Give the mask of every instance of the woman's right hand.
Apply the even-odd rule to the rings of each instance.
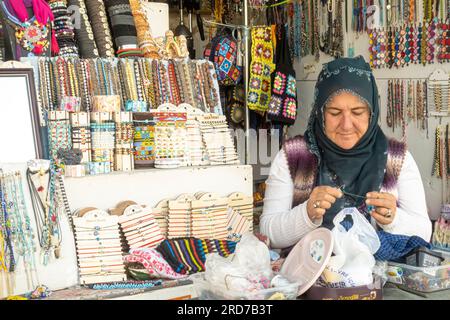
[[[307,212],[310,219],[313,220],[321,219],[326,212],[327,208],[328,210],[336,200],[338,198],[343,196],[342,190],[328,186],[318,186],[313,189],[310,195],[309,199],[307,201]]]

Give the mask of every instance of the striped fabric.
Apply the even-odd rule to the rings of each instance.
[[[185,274],[190,274],[205,271],[206,254],[211,253],[218,253],[222,256],[226,257],[233,253],[236,246],[236,242],[221,240],[213,240],[193,238],[182,238],[167,240],[164,241],[155,249],[160,252],[164,258],[170,265],[176,273]]]

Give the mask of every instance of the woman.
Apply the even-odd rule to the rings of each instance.
[[[356,207],[371,221],[372,225],[394,234],[416,235],[429,242],[431,235],[431,223],[428,217],[424,191],[419,171],[413,157],[406,149],[405,144],[386,137],[377,123],[379,116],[378,92],[374,77],[369,66],[362,57],[338,59],[324,65],[316,85],[314,105],[304,137],[298,136],[288,140],[273,161],[267,182],[263,213],[261,219],[261,232],[269,237],[274,248],[285,248],[296,244],[304,235],[318,227],[333,228],[333,218],[343,207]]]

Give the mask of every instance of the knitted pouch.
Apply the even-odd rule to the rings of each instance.
[[[275,71],[272,75],[272,92],[268,112],[268,118],[273,121],[289,125],[291,125],[295,123],[297,112],[297,103],[296,80],[295,70],[294,70],[290,56],[289,46],[285,25],[278,25],[281,35],[280,39],[277,43],[276,54],[276,67]]]

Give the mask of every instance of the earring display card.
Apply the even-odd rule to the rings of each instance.
[[[228,214],[227,229],[228,233],[227,240],[236,242],[239,241],[244,233],[251,232],[251,224],[249,220],[241,215],[235,210],[229,207]]]
[[[136,167],[150,167],[154,165],[155,157],[155,125],[156,123],[152,116],[150,112],[145,112],[137,113],[133,113],[134,136],[134,140],[133,144],[134,150],[134,163]]]
[[[165,239],[166,237],[167,239],[168,231],[168,227],[169,203],[169,199],[164,199],[159,202],[153,210],[153,213],[158,224],[160,228],[161,232]]]
[[[185,151],[186,149],[186,113],[176,112],[157,112],[152,113],[155,120],[157,120],[155,127],[155,167],[160,168],[175,168],[186,165]]]
[[[119,223],[121,227],[130,248],[130,249],[145,248],[153,248],[159,245],[164,239],[158,224],[152,212],[151,208],[144,208],[139,205],[131,205],[126,208],[123,215],[119,216]]]
[[[208,157],[211,165],[232,164],[239,164],[238,157],[231,134],[226,121],[226,117],[222,115],[212,114],[204,114],[206,115],[197,117],[198,122],[199,121],[203,139],[208,153]]]
[[[114,114],[115,127],[116,131],[115,136],[115,161],[114,165],[116,171],[130,171],[134,169],[133,144],[133,117],[132,112],[119,112]]]
[[[48,114],[48,120],[49,142],[50,154],[53,160],[58,158],[57,154],[59,149],[72,149],[72,138],[71,133],[69,112],[65,111],[50,111]]]
[[[74,149],[80,149],[82,153],[82,158],[81,163],[87,163],[91,161],[91,143],[90,120],[90,114],[86,112],[74,112],[70,114],[70,118],[72,130],[72,141]]]
[[[178,109],[179,109],[187,113],[186,129],[187,133],[186,146],[186,162],[187,166],[203,166],[209,164],[206,147],[203,141],[199,122],[195,117],[200,116],[204,113],[201,109],[194,108],[190,105],[186,103],[178,105]]]
[[[230,203],[229,202],[230,207],[238,213],[243,217],[247,219],[250,223],[250,227],[249,231],[252,232],[253,230],[253,222],[254,224],[253,217],[253,197],[251,196],[246,196],[246,195],[242,193],[237,192],[229,195]]]
[[[169,203],[168,233],[167,238],[169,239],[185,237],[192,237],[191,222],[191,201],[195,200],[195,196],[185,194],[180,196],[175,200],[170,200]]]
[[[91,128],[92,150],[92,161],[96,163],[109,163],[109,172],[113,171],[114,165],[115,132],[115,123],[113,119],[113,113],[109,112],[90,112],[91,122]]]
[[[126,281],[125,268],[123,262],[123,255],[121,238],[118,220],[118,216],[112,216],[102,210],[93,209],[87,212],[82,216],[73,218],[77,253],[80,275],[80,284],[88,284],[105,282]]]
[[[192,227],[192,236],[201,239],[209,239],[224,240],[228,237],[227,224],[228,220],[227,217],[227,213],[229,198],[222,198],[215,194],[211,193],[206,193],[197,198],[198,200],[191,201],[192,213],[191,217]]]

